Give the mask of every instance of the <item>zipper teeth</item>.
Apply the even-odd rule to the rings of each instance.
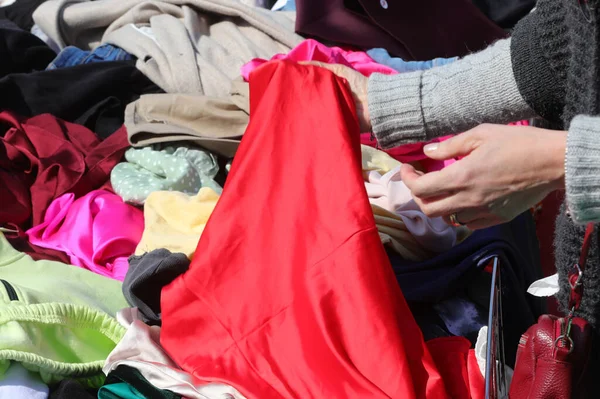
[[[18,296],[15,289],[13,288],[11,284],[6,281],[7,280],[0,279],[0,281],[4,286],[7,292],[8,296],[11,301],[18,301]]]

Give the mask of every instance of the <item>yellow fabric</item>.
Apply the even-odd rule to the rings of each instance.
[[[158,248],[165,248],[173,252],[180,252],[192,259],[200,237],[208,220],[214,209],[219,198],[218,194],[210,188],[204,187],[194,196],[174,191],[159,191],[151,193],[145,202],[144,211],[145,226],[142,238],[136,249],[135,255],[140,255]]]
[[[362,167],[363,171],[377,171],[382,175],[397,167],[402,163],[396,160],[386,153],[382,151],[372,147],[361,145],[362,161]]]

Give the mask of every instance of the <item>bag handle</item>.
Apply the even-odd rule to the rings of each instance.
[[[588,222],[580,255],[580,259],[569,274],[568,279],[570,284],[571,290],[569,307],[571,310],[571,314],[579,308],[583,294],[583,288],[582,279],[594,231],[594,224]]]
[[[575,312],[580,306],[583,294],[583,288],[582,279],[595,227],[592,222],[587,225],[579,261],[568,275],[568,280],[571,288],[569,304],[569,313],[566,318],[561,321],[561,331],[560,336],[554,341],[554,351],[564,351],[567,355],[573,352],[574,348],[574,342],[571,336],[571,328]]]

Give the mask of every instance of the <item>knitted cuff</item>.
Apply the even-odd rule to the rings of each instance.
[[[513,75],[510,50],[510,38],[497,42],[481,52],[469,55],[452,63],[424,71],[405,73],[389,76],[375,74],[370,77],[368,87],[369,111],[374,134],[382,147],[387,148],[412,142],[427,141],[444,135],[463,132],[482,123],[509,123],[536,116],[534,111],[530,108],[520,94]]]
[[[374,134],[381,148],[390,148],[397,145],[426,140],[425,126],[422,113],[420,96],[422,71],[415,72],[392,75],[372,74],[368,83],[368,101],[369,113]]]
[[[577,223],[585,223],[593,221],[600,221],[600,117],[580,116],[573,118],[570,127],[567,142],[567,152],[565,162],[566,174],[565,178],[567,203],[572,219]]]

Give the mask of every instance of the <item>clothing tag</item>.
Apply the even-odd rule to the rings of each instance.
[[[531,284],[527,291],[528,293],[537,297],[549,297],[559,293],[558,274],[554,274],[554,275],[538,280]]]

